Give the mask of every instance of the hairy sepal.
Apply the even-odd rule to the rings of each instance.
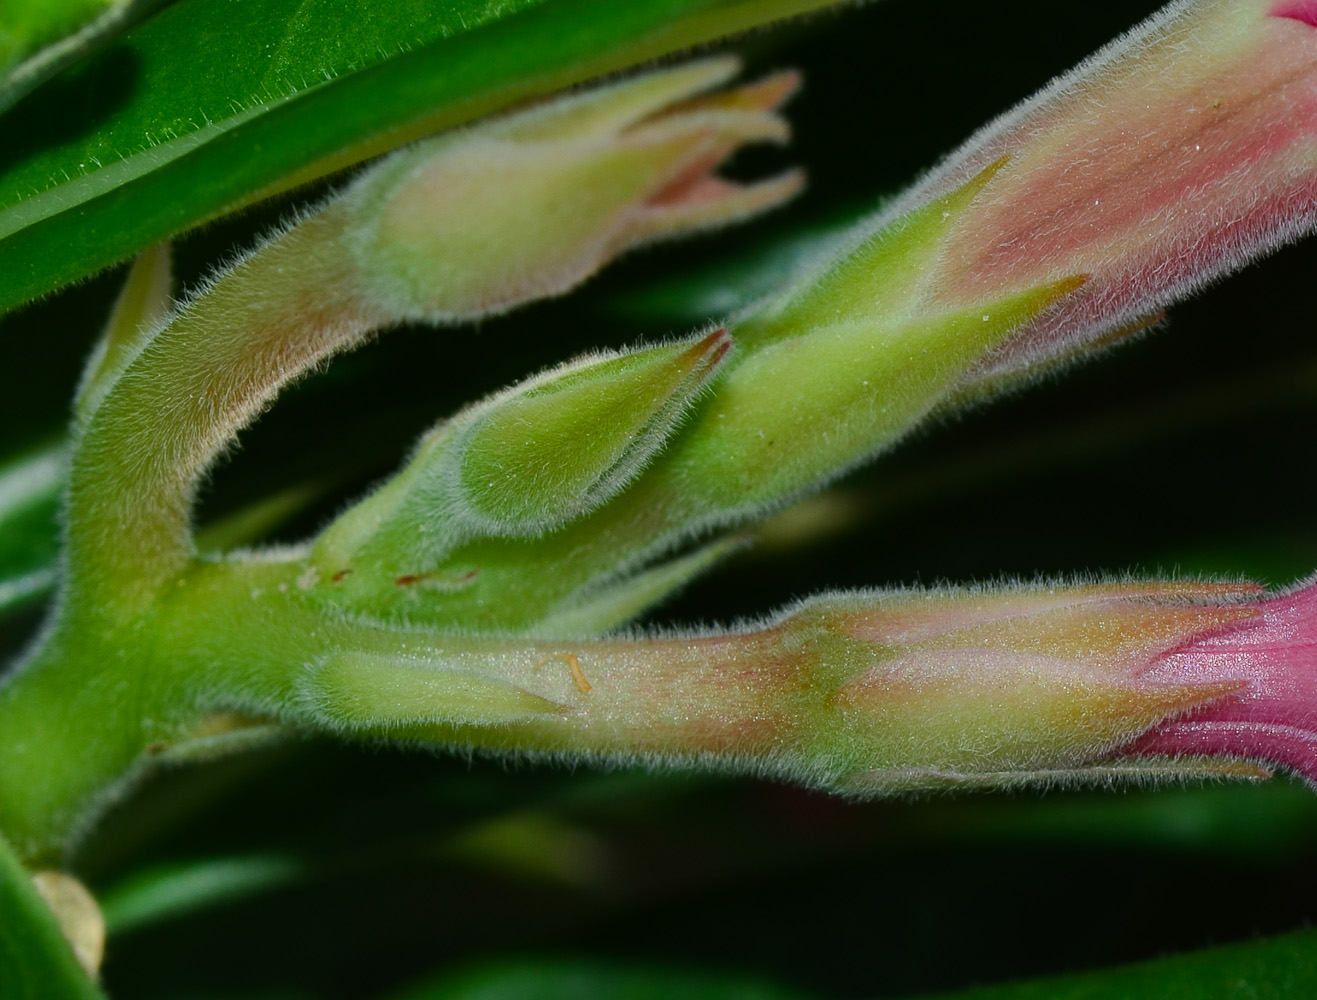
[[[557,368],[493,396],[428,434],[399,475],[342,516],[323,533],[312,558],[323,573],[343,580],[343,593],[374,606],[390,603],[398,592],[397,578],[432,573],[453,548],[477,538],[538,537],[596,509],[629,485],[663,448],[697,399],[715,378],[732,345],[725,331],[718,330],[706,335],[657,346],[587,357]]]
[[[757,627],[732,632],[609,639],[526,640],[462,637],[409,629],[389,652],[376,626],[344,641],[363,644],[317,665],[302,681],[303,699],[323,725],[377,735],[459,742],[496,749],[648,760],[700,760],[861,795],[951,784],[1002,786],[1052,781],[1093,768],[1093,780],[1107,781],[1127,766],[1131,775],[1175,771],[1166,761],[1122,763],[1120,750],[1152,727],[1228,697],[1248,682],[1225,669],[1206,677],[1152,670],[1162,655],[1200,636],[1228,630],[1257,617],[1257,609],[1191,583],[1183,585],[1030,587],[1004,591],[871,592],[817,597]],[[1179,770],[1183,777],[1211,770],[1198,760]],[[1226,760],[1213,773],[1234,773],[1240,769]]]

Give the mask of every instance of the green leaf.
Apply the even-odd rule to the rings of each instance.
[[[111,933],[121,933],[129,929],[178,918],[214,905],[237,900],[285,885],[304,873],[300,862],[277,855],[246,855],[196,860],[160,865],[136,874],[106,894],[102,901],[107,927]]]
[[[241,3],[230,0],[193,0],[176,6],[128,36],[10,115],[8,133],[15,137],[0,184],[0,235],[16,230],[158,168],[236,126],[352,72],[385,61],[404,50],[474,28],[491,17],[480,17],[472,0],[445,5],[436,16],[427,17],[419,0],[390,5],[386,14],[361,1],[334,6],[321,0],[304,3],[287,0]],[[513,0],[499,9],[505,14],[543,1]],[[94,104],[82,90],[91,85],[103,90]],[[113,76],[120,83],[105,94]],[[354,18],[353,31],[342,30]]]
[[[664,971],[600,962],[529,961],[509,962],[506,958],[438,982],[405,991],[390,1000],[612,1000],[623,996],[632,1000],[795,1000],[803,995],[754,980],[722,974]]]
[[[1317,931],[1306,930],[1274,938],[1233,945],[1120,968],[955,993],[939,994],[926,1000],[1202,1000],[1290,1000],[1317,995]]]
[[[93,985],[79,966],[52,913],[35,889],[28,874],[13,854],[6,841],[0,837],[0,997],[12,1000],[104,1000],[104,995]]]
[[[5,8],[0,11],[0,111],[5,110],[47,79],[114,38],[133,24],[170,0],[7,0]]]
[[[39,450],[0,467],[0,614],[40,598],[53,586],[58,548],[58,507],[64,479],[64,457],[62,443]]]
[[[83,27],[111,5],[104,0],[10,0],[0,12],[0,74],[33,52]]]
[[[1317,931],[1303,931],[1271,939],[1228,946],[1121,968],[939,995],[927,1000],[1201,1000],[1292,1000],[1317,993]],[[638,1000],[785,1000],[800,994],[760,983],[726,976],[653,970],[599,962],[527,961],[511,964],[503,960],[396,995],[392,1000],[565,1000],[586,1000],[626,996]]]
[[[498,6],[475,0],[444,4],[442,16],[424,0],[378,8],[361,0],[350,4],[291,0],[191,0],[168,9],[51,86],[34,93],[0,123],[16,140],[0,157],[0,306],[4,311],[125,258],[141,248],[255,199],[335,171],[408,141],[565,86],[770,21],[828,5],[826,0],[511,0]],[[70,94],[78,94],[81,112],[70,116]]]

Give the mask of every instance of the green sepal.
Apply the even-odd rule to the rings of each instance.
[[[735,325],[737,338],[754,347],[782,338],[799,336],[803,331],[841,323],[896,326],[915,315],[923,297],[923,290],[955,222],[1008,160],[1003,156],[956,190],[892,222],[845,252],[813,282],[793,289],[782,299],[757,308],[751,316]]]
[[[986,356],[1032,319],[1084,283],[1080,276],[1043,285],[1011,297],[943,315],[893,326],[874,321],[852,320],[832,326],[817,324],[806,334],[758,348],[738,364],[677,445],[666,471],[670,480],[681,483],[685,499],[698,510],[724,513],[758,508],[781,500],[855,465],[896,442],[961,383]]]
[[[464,519],[477,524],[489,535],[533,536],[593,509],[624,488],[661,448],[691,404],[709,382],[731,345],[725,330],[719,330],[703,337],[567,367],[492,401],[487,410],[474,419],[453,452],[455,481]]]
[[[716,541],[686,554],[641,571],[620,581],[609,580],[586,588],[584,592],[574,596],[529,630],[538,638],[571,638],[601,634],[626,624],[650,608],[668,598],[745,543],[745,537],[734,536]]]
[[[537,107],[527,114],[506,116],[481,125],[486,136],[526,141],[545,141],[557,143],[578,140],[603,140],[679,102],[729,83],[741,69],[740,59],[723,55],[667,67],[655,72],[645,73],[609,87],[597,87]]]
[[[561,713],[563,706],[500,679],[471,670],[451,669],[432,659],[354,651],[346,651],[329,655],[309,671],[301,683],[301,698],[315,720],[333,730],[396,736],[399,730],[411,731],[437,725],[500,726]]]
[[[860,771],[837,779],[832,788],[841,794],[864,798],[938,790],[1004,790],[1034,788],[1093,787],[1127,787],[1132,784],[1148,787],[1183,785],[1187,782],[1224,779],[1258,781],[1273,777],[1268,769],[1245,761],[1197,756],[1165,757],[1148,756],[1125,759],[1118,758],[1078,767],[1057,767],[1035,770],[1009,770],[966,773],[930,768]]]
[[[696,397],[704,390],[731,346],[726,331],[719,330],[699,338],[571,363],[496,395],[423,438],[410,462],[396,478],[341,516],[324,532],[311,557],[320,574],[343,583],[342,594],[392,603],[400,581],[430,573],[455,545],[480,537],[534,537],[597,508],[629,484],[664,445]],[[463,581],[431,577],[424,582],[432,586]]]

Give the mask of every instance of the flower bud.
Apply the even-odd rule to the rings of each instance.
[[[795,89],[790,73],[724,94],[698,96],[737,72],[736,60],[717,59],[644,75],[419,143],[367,169],[356,183],[242,258],[138,336],[169,286],[164,252],[136,267],[122,306],[83,387],[67,510],[70,561],[84,568],[68,577],[94,604],[139,607],[195,554],[189,519],[197,487],[211,463],[290,380],[379,330],[407,319],[462,321],[566,291],[625,249],[649,240],[733,221],[777,204],[801,187],[797,172],[747,187],[716,179],[712,171],[746,141],[785,141],[788,126],[773,110]],[[493,504],[517,523],[512,534],[560,516],[551,503],[540,513],[515,512],[517,490]],[[627,465],[594,469],[584,481],[610,490]],[[476,519],[489,513],[478,501],[468,510]],[[582,500],[567,489],[563,509]],[[126,544],[107,548],[109,536]]]
[[[755,629],[729,633],[647,638],[530,640],[468,637],[410,629],[396,637],[367,622],[336,638],[341,648],[303,679],[303,699],[320,724],[369,732],[401,729],[410,735],[502,749],[707,761],[860,795],[953,785],[1008,786],[1074,780],[1106,780],[1119,773],[1166,777],[1262,774],[1258,769],[1204,751],[1185,761],[1133,754],[1129,746],[1147,732],[1193,724],[1245,692],[1249,679],[1219,665],[1199,671],[1165,666],[1176,651],[1250,625],[1259,615],[1252,586],[1185,582],[1024,588],[989,591],[876,592],[818,597]]]
[[[983,130],[872,223],[880,229],[995,166],[991,180],[954,224],[925,280],[925,309],[956,309],[1078,273],[1088,277],[1084,289],[1030,323],[984,371],[984,378],[1029,368],[1142,321],[1208,282],[1313,229],[1317,199],[1317,16],[1304,0],[1178,0]]]
[[[802,186],[797,171],[749,187],[718,180],[711,172],[745,142],[786,141],[789,127],[773,111],[795,88],[795,75],[787,74],[726,94],[703,98],[692,96],[729,79],[738,69],[734,59],[716,59],[644,76],[474,128],[446,134],[403,150],[371,170],[346,193],[344,203],[351,218],[345,239],[373,306],[393,318],[453,322],[504,311],[524,301],[560,294],[574,287],[622,251],[642,243],[739,219],[781,202]]]
[[[464,430],[447,454],[452,455],[451,482],[462,520],[478,523],[491,534],[534,535],[598,506],[630,482],[664,444],[694,400],[710,382],[732,344],[724,329],[698,339],[581,361],[524,383],[484,404],[463,421]]]
[[[1160,657],[1151,674],[1199,682],[1215,678],[1234,678],[1240,682],[1239,690],[1187,718],[1179,718],[1160,724],[1130,748],[1130,754],[1165,755],[1204,755],[1216,758],[1238,758],[1288,767],[1317,787],[1317,584],[1311,581],[1295,590],[1256,603],[1254,617],[1229,630],[1198,637]]]
[[[848,639],[882,643],[889,650],[877,665],[846,681],[832,698],[841,713],[822,744],[861,763],[849,748],[882,746],[883,769],[862,769],[844,779],[845,785],[872,790],[942,783],[1010,784],[1034,780],[1039,772],[1080,770],[1157,723],[1238,691],[1243,682],[1233,677],[1185,677],[1153,671],[1157,656],[1188,641],[1257,615],[1250,607],[1184,603],[1222,589],[1188,584],[1173,589],[1110,585],[998,593],[911,595],[874,608],[861,598],[841,599],[820,609],[830,628]]]
[[[717,330],[703,337],[616,354],[588,357],[552,370],[494,396],[444,424],[423,441],[412,460],[394,480],[343,516],[323,534],[315,559],[331,576],[352,570],[351,590],[373,585],[369,566],[391,566],[390,581],[405,567],[411,572],[425,572],[454,544],[478,537],[534,537],[601,505],[632,481],[659,451],[718,370],[732,343],[724,330]]]
[[[854,320],[819,326],[793,338],[756,346],[738,362],[674,453],[669,474],[680,483],[685,502],[719,510],[756,509],[842,472],[892,444],[918,423],[993,349],[1033,318],[1084,284],[1077,276],[933,319]]]

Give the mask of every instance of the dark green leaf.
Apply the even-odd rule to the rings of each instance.
[[[1223,947],[1123,968],[936,996],[927,1000],[1206,1000],[1290,1000],[1317,995],[1317,932],[1309,930],[1269,939]]]
[[[171,0],[14,0],[10,0],[0,14],[0,111],[5,110],[44,81],[113,39],[133,24]]]
[[[0,614],[38,599],[53,585],[58,548],[58,503],[63,484],[63,446],[51,446],[0,466]]]
[[[406,991],[391,1000],[614,1000],[625,997],[629,1000],[794,1000],[802,995],[750,979],[721,974],[662,971],[598,962],[531,961],[515,963],[499,961],[461,975]]]
[[[404,142],[544,93],[785,16],[825,6],[829,0],[519,0],[497,5],[471,0],[436,7],[421,0],[388,6],[278,0],[191,0],[171,8],[17,106],[0,123],[14,140],[0,158],[0,311],[8,309],[122,259],[134,251],[254,199],[347,166]]]
[[[106,894],[103,899],[103,908],[108,929],[112,934],[162,920],[175,918],[209,906],[238,899],[285,884],[300,873],[300,864],[286,858],[270,855],[250,855],[197,860],[163,865],[138,873]]]
[[[1304,931],[1272,939],[1249,942],[1117,969],[939,995],[928,1000],[1224,1000],[1290,1000],[1317,995],[1317,931]],[[599,962],[527,961],[513,964],[498,962],[398,994],[394,1000],[587,1000],[622,997],[644,1000],[784,1000],[801,994],[751,980],[722,975],[658,971]]]

